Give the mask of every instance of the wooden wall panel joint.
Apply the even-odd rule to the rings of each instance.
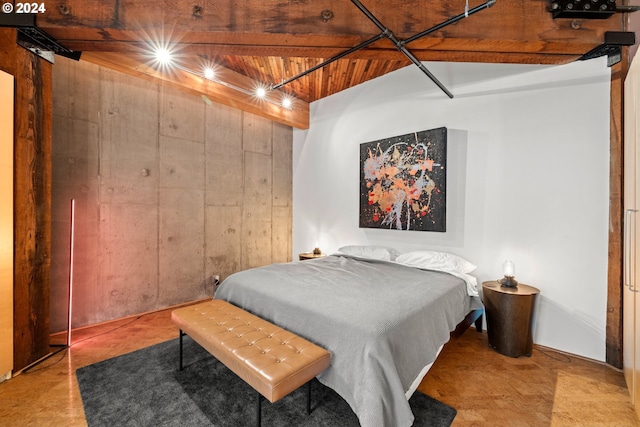
[[[19,371],[49,353],[49,278],[51,235],[50,199],[51,191],[52,68],[50,64],[15,43],[16,37],[15,29],[0,29],[0,68],[15,77],[14,125],[14,318],[14,371]]]
[[[629,69],[628,54],[628,48],[624,48],[623,60],[612,67],[611,80],[610,111],[610,149],[609,216],[610,224],[608,246],[608,273],[606,325],[606,362],[617,368],[622,368],[622,338],[623,334],[622,325],[622,269],[623,257],[622,243],[623,225],[622,220],[623,212],[624,144],[623,138],[624,120],[623,114],[624,100],[624,79]]]

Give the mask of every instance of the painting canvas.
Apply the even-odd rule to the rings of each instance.
[[[446,232],[446,173],[447,129],[443,127],[360,144],[360,217],[359,224],[361,228],[383,228],[388,229]]]

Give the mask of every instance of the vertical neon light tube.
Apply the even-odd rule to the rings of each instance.
[[[68,305],[68,318],[67,341],[67,347],[71,347],[71,336],[72,314],[72,301],[73,279],[74,250],[75,218],[75,200],[71,198],[71,206],[70,229],[70,250],[69,273],[69,287],[68,294],[69,292]]]

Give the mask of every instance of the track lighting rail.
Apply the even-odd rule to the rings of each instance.
[[[287,84],[307,75],[327,65],[369,45],[379,40],[385,36],[382,33],[364,42],[325,61],[305,71],[278,84],[271,86],[271,90],[276,90]]]
[[[354,5],[370,20],[381,30],[380,34],[313,67],[276,85],[272,85],[270,89],[275,90],[329,64],[369,45],[383,38],[389,39],[396,47],[401,52],[438,86],[449,98],[453,98],[453,94],[426,68],[422,62],[418,59],[406,48],[406,44],[432,33],[471,15],[494,5],[497,0],[490,0],[474,8],[470,9],[466,8],[465,12],[455,16],[413,36],[405,40],[398,40],[393,33],[387,28],[358,0],[350,0]]]

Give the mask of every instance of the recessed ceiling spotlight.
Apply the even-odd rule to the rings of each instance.
[[[160,47],[155,50],[154,54],[155,54],[156,61],[162,65],[169,65],[172,63],[173,59],[172,54],[168,48],[164,47]]]
[[[282,102],[282,106],[287,109],[290,109],[292,105],[292,101],[290,97],[287,96],[283,98]]]
[[[209,80],[213,80],[215,75],[214,69],[210,67],[206,67],[204,70],[204,77]]]
[[[263,99],[261,98],[265,98],[266,94],[266,89],[263,87],[258,87],[255,92],[257,97]]]

